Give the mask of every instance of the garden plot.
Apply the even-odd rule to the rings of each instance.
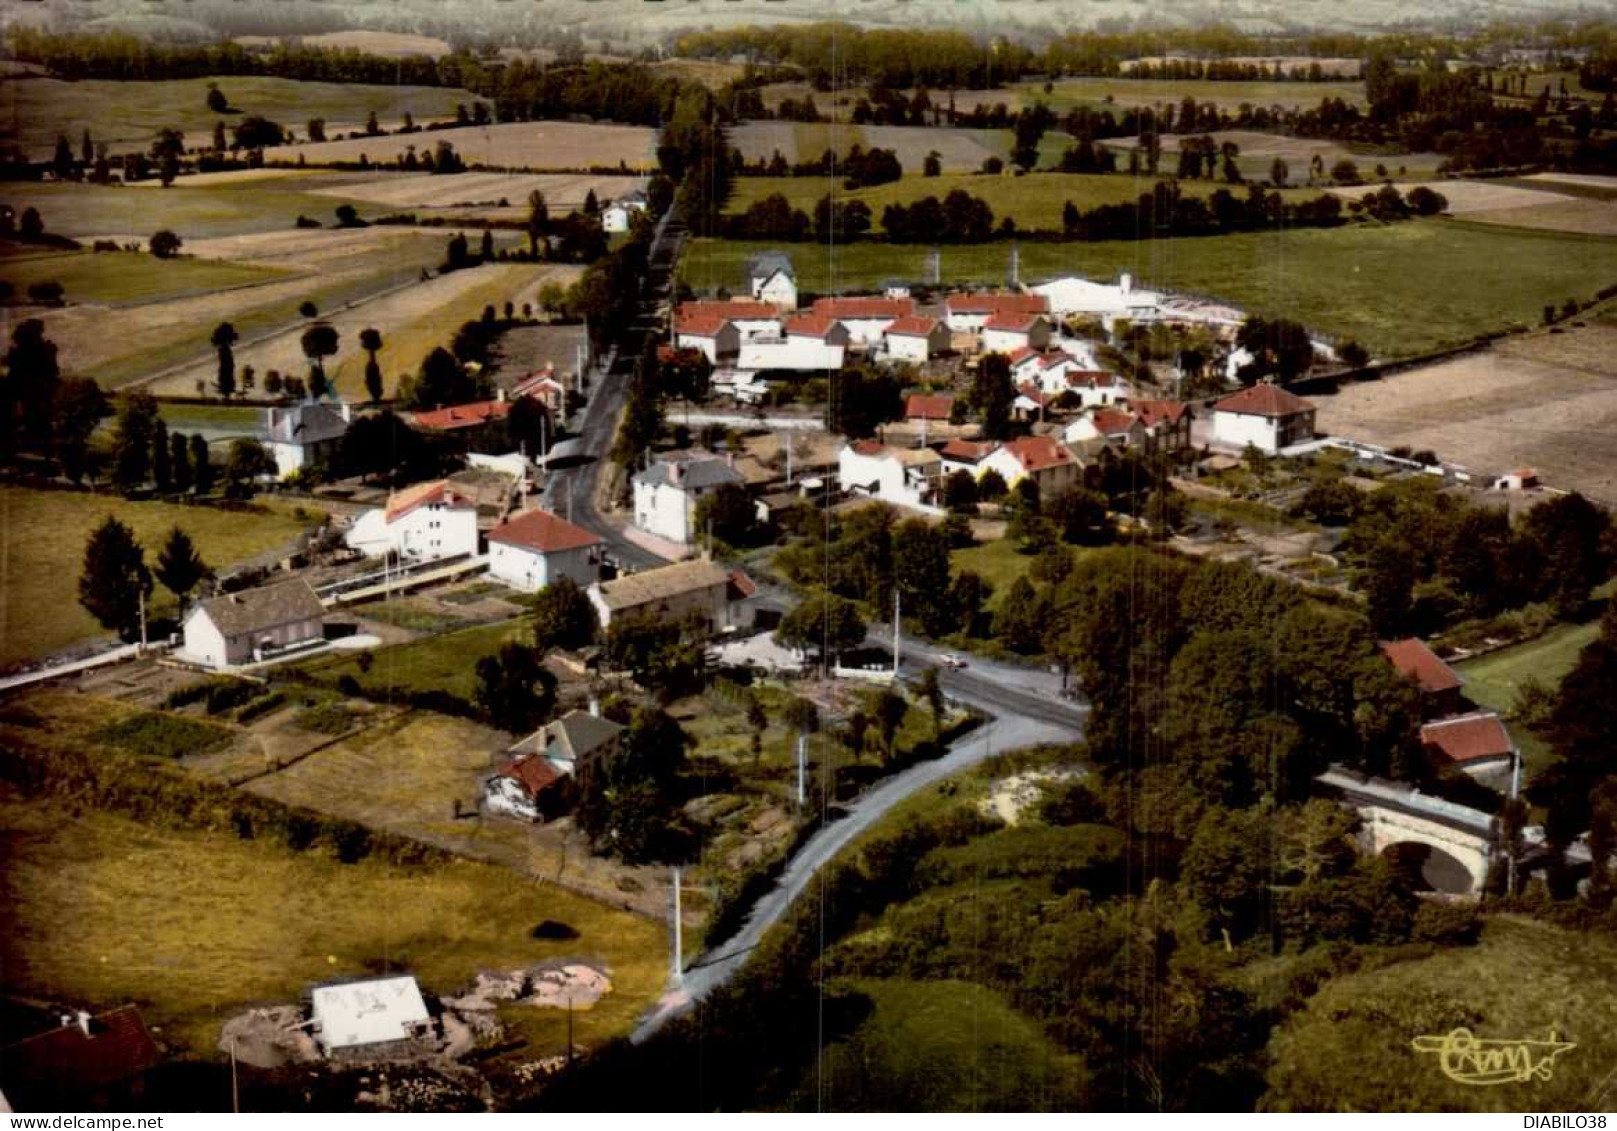
[[[346,181],[342,184],[312,190],[317,193],[394,208],[451,208],[496,204],[502,199],[525,215],[530,192],[541,191],[553,216],[580,208],[592,190],[601,206],[644,185],[643,177],[579,174],[539,174],[519,175],[475,172],[444,176],[419,173],[383,173],[367,181]]]
[[[655,130],[635,126],[542,121],[509,123],[398,135],[370,136],[292,146],[273,147],[265,151],[265,161],[294,163],[301,159],[309,163],[356,162],[363,156],[374,162],[393,161],[412,149],[419,153],[431,152],[439,141],[448,142],[466,165],[518,169],[577,169],[619,165],[627,169],[648,170],[655,164]]]

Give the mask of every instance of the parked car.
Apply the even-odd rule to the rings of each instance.
[[[957,656],[953,654],[943,654],[938,657],[938,665],[949,669],[960,669],[967,666],[965,662]]]

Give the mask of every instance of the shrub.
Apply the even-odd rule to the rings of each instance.
[[[116,746],[141,757],[158,758],[178,758],[210,752],[228,743],[232,737],[231,732],[214,724],[177,716],[153,712],[142,712],[103,727],[90,735],[91,741]]]
[[[1437,943],[1447,946],[1474,946],[1480,936],[1482,921],[1475,906],[1470,904],[1423,902],[1414,916],[1413,940]]]
[[[277,709],[285,704],[285,695],[278,691],[273,691],[252,701],[241,707],[234,716],[236,723],[246,723],[263,716]]]

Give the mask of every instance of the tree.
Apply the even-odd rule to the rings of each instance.
[[[113,483],[124,493],[135,491],[146,483],[150,474],[151,441],[157,419],[157,405],[150,394],[138,391],[123,396],[119,409],[113,444]]]
[[[592,643],[598,630],[597,615],[585,592],[570,577],[562,576],[544,588],[536,595],[533,607],[535,645],[541,649],[580,649]]]
[[[225,126],[223,120],[216,120],[213,127],[212,136],[212,147],[215,152],[221,154],[227,149]]]
[[[942,171],[941,155],[934,149],[925,156],[923,163],[923,177],[935,177],[940,176]]]
[[[316,143],[326,141],[325,124],[324,118],[309,118],[305,126],[309,142]]]
[[[818,709],[814,702],[801,696],[792,696],[784,705],[782,711],[782,721],[788,730],[797,735],[806,735],[816,733],[820,730],[821,721]]]
[[[756,696],[749,695],[747,701],[746,720],[752,732],[750,745],[754,764],[760,759],[762,751],[762,738],[768,724],[767,712]]]
[[[1031,654],[1041,651],[1047,608],[1026,576],[1019,576],[1012,584],[999,608],[994,624],[994,632],[1009,649],[1024,654]]]
[[[893,374],[855,367],[842,370],[832,378],[828,408],[828,428],[852,439],[866,438],[874,434],[879,425],[903,418],[904,408],[902,385]]]
[[[893,576],[904,610],[919,619],[923,629],[929,636],[939,637],[952,631],[960,625],[955,610],[947,598],[951,581],[948,543],[942,532],[922,518],[912,518],[900,523],[893,532]]]
[[[324,359],[337,354],[339,339],[338,329],[328,323],[320,322],[306,328],[300,339],[301,348],[310,365],[310,394],[316,398],[324,397],[329,389],[324,366]]]
[[[260,116],[248,116],[236,124],[233,129],[233,139],[236,147],[244,149],[253,150],[280,145],[284,139],[285,130],[278,124]]]
[[[211,573],[186,532],[176,525],[169,532],[159,552],[155,572],[156,579],[177,598],[183,608],[190,593]]]
[[[361,330],[359,338],[361,348],[366,351],[368,357],[364,377],[365,388],[373,403],[380,402],[383,389],[383,378],[377,359],[377,354],[384,344],[381,333],[372,327]]]
[[[834,659],[841,653],[862,643],[866,634],[866,626],[854,602],[822,590],[810,594],[784,615],[775,633],[775,639],[783,646],[804,651],[815,650],[825,659]]]
[[[1313,363],[1314,348],[1306,328],[1300,324],[1286,319],[1269,320],[1257,315],[1247,316],[1237,333],[1237,344],[1253,355],[1254,360],[1242,368],[1239,375],[1244,383],[1250,384],[1261,377],[1273,375],[1284,385],[1305,374]]]
[[[216,114],[223,114],[229,111],[228,99],[215,83],[209,83],[205,103],[208,110]]]
[[[937,667],[928,666],[922,673],[915,686],[916,696],[928,704],[932,716],[934,736],[941,735],[945,712],[945,700]]]
[[[155,233],[149,240],[149,249],[151,254],[158,259],[169,259],[174,257],[178,254],[183,242],[179,236],[170,230],[164,229]]]
[[[194,484],[188,443],[186,437],[178,432],[170,434],[170,473],[174,490],[181,493],[188,492]]]
[[[65,181],[73,179],[74,163],[71,145],[65,135],[59,134],[56,141],[53,162],[53,170],[58,180]]]
[[[44,236],[44,224],[40,213],[35,207],[29,206],[22,211],[17,227],[18,238],[23,242],[37,242]]]
[[[890,761],[896,756],[896,736],[909,710],[909,705],[904,696],[889,687],[877,691],[872,698],[870,713],[877,728],[885,758]]]
[[[189,443],[192,477],[195,490],[198,495],[203,495],[211,491],[214,481],[214,470],[210,459],[208,442],[199,432],[191,436]]]
[[[238,339],[238,334],[230,322],[221,322],[213,331],[210,341],[217,352],[218,360],[216,387],[221,397],[228,399],[234,394],[236,386],[234,361],[232,347]]]
[[[963,515],[977,513],[978,487],[977,482],[968,470],[962,468],[957,470],[945,479],[943,491],[943,504],[949,511]]]
[[[1580,614],[1594,586],[1603,581],[1610,572],[1611,560],[1606,551],[1607,536],[1612,524],[1609,512],[1574,491],[1545,501],[1528,511],[1523,524],[1523,533],[1532,545],[1539,563],[1538,575],[1541,592],[1551,600],[1559,617],[1570,619]]]
[[[1076,485],[1056,496],[1045,508],[1046,515],[1055,525],[1061,539],[1065,542],[1080,545],[1101,545],[1110,542],[1114,534],[1106,495]]]
[[[1264,806],[1244,810],[1212,809],[1200,820],[1180,862],[1181,882],[1194,901],[1210,913],[1228,937],[1244,938],[1257,932],[1257,914],[1265,902],[1271,859],[1269,840],[1273,814]]]
[[[1330,171],[1331,179],[1340,185],[1358,185],[1361,179],[1357,165],[1350,159],[1344,158],[1334,163]]]
[[[732,546],[742,546],[751,541],[757,530],[757,513],[752,497],[744,485],[731,483],[723,485],[699,499],[694,514],[695,529],[704,534],[709,534]]]
[[[968,396],[969,403],[982,422],[984,436],[1001,441],[1009,436],[1012,416],[1012,405],[1017,395],[1011,378],[1009,358],[1001,353],[990,353],[982,356]]]
[[[60,381],[57,347],[45,335],[45,325],[40,319],[30,318],[18,323],[12,331],[10,347],[0,362],[6,371],[0,382],[0,454],[9,457],[20,439],[24,445],[49,451],[52,443],[53,406]]]
[[[232,441],[227,457],[224,472],[227,496],[234,498],[247,498],[253,494],[258,478],[273,472],[275,465],[259,441],[244,438]]]
[[[170,444],[167,428],[160,416],[153,421],[151,433],[151,473],[155,489],[158,494],[167,494],[172,488],[172,473],[170,459]]]
[[[1298,876],[1303,883],[1313,883],[1343,874],[1352,868],[1356,855],[1356,847],[1352,838],[1360,820],[1355,812],[1329,799],[1313,798],[1301,805],[1284,810],[1279,824],[1278,860],[1283,870]]]
[[[506,642],[496,655],[482,657],[475,666],[476,682],[475,701],[495,726],[514,734],[525,734],[537,728],[550,713],[554,705],[556,678],[542,665],[540,651],[515,642]]]
[[[1271,184],[1275,187],[1283,187],[1289,182],[1289,169],[1286,162],[1281,157],[1275,157],[1271,165],[1270,174]]]
[[[539,240],[546,235],[549,227],[549,214],[546,199],[542,191],[535,189],[528,196],[529,212],[527,223],[527,231],[529,239],[530,255],[537,261],[540,255]]]
[[[53,399],[52,438],[55,451],[64,475],[75,483],[81,482],[88,468],[88,440],[101,421],[112,414],[111,406],[99,385],[93,378],[77,377],[62,380],[56,388]]]
[[[86,545],[78,590],[80,603],[105,628],[116,631],[123,640],[130,641],[138,638],[141,625],[141,601],[152,591],[152,579],[144,561],[143,551],[128,526],[109,515],[91,534]]]

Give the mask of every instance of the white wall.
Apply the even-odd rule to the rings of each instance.
[[[210,667],[223,668],[230,665],[225,638],[210,618],[199,607],[187,617],[183,625],[184,643],[184,652],[191,658]]]
[[[760,301],[767,302],[786,309],[796,310],[798,299],[798,290],[795,282],[780,272],[775,272],[768,280],[754,280],[754,297]]]
[[[1249,442],[1265,452],[1275,453],[1278,449],[1274,419],[1255,415],[1218,411],[1214,412],[1212,442],[1244,449]]]
[[[406,559],[425,561],[464,555],[476,555],[478,548],[477,511],[472,507],[419,506],[392,522],[387,523],[385,509],[374,509],[361,514],[344,538],[348,545],[370,557],[380,557],[392,552]]]
[[[871,456],[863,455],[850,446],[844,448],[839,455],[839,479],[845,491],[858,487],[862,491],[867,491],[872,483],[876,484],[875,497],[900,505],[917,506],[922,505],[921,486],[908,481],[904,464],[895,456],[889,453]]]
[[[889,357],[895,360],[922,363],[928,360],[930,355],[929,343],[926,338],[906,335],[888,335],[885,339]]]
[[[566,576],[583,588],[596,580],[598,570],[590,561],[592,550],[588,547],[548,553],[491,540],[489,573],[491,577],[523,592],[536,592]]]
[[[634,525],[640,529],[652,534],[682,543],[690,542],[691,508],[688,504],[687,494],[668,484],[649,484],[635,481],[633,485]]]

